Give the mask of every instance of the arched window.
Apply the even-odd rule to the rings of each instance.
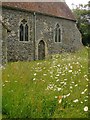
[[[55,42],[61,42],[61,30],[59,24],[57,24],[55,28]]]
[[[28,41],[28,25],[26,23],[25,28],[25,41]]]
[[[57,42],[57,28],[55,28],[55,42]]]
[[[60,28],[58,29],[59,33],[58,38],[59,36],[58,41],[59,42],[61,42],[61,32]]]
[[[24,31],[22,23],[20,26],[20,41],[23,41],[24,35]]]
[[[21,22],[20,29],[20,41],[28,41],[28,25],[26,20],[24,18]]]

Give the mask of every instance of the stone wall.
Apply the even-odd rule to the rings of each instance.
[[[76,26],[76,23],[73,21],[57,18],[52,17],[43,15],[36,15],[36,50],[37,60],[38,58],[38,44],[40,40],[44,40],[46,44],[46,46],[47,52],[46,50],[47,55],[61,53],[63,50],[68,52],[70,51],[74,51],[78,49],[82,46],[81,37],[81,35]],[[54,39],[55,35],[54,29],[55,31],[55,25],[58,23],[60,25],[61,31],[61,41],[60,43],[56,43]]]
[[[2,24],[2,42],[1,40],[2,44],[2,64],[5,65],[3,64],[7,63],[7,40],[6,42],[7,38],[7,30]]]
[[[73,21],[68,20],[60,18],[43,15],[41,14],[26,12],[25,11],[11,10],[3,8],[2,13],[3,21],[6,22],[12,31],[11,32],[8,36],[7,41],[7,57],[8,61],[29,60],[39,59],[38,58],[38,45],[41,40],[43,40],[45,43],[45,53],[46,57],[47,57],[52,54],[55,54],[60,53],[64,50],[65,51],[73,51],[79,49],[80,46],[82,46],[81,39],[81,35],[76,26],[76,23]],[[24,19],[26,19],[28,23],[29,27],[29,41],[19,41],[19,29],[20,21]],[[61,38],[62,38],[60,43],[55,43],[54,37],[55,33],[54,35],[55,26],[58,22],[59,23],[61,30]]]
[[[28,60],[33,60],[34,56],[33,51],[34,51],[33,42],[33,34],[34,36],[33,31],[33,15],[31,13],[27,13],[19,11],[4,9],[3,8],[2,13],[3,21],[7,23],[11,30],[11,32],[8,36],[7,41],[7,57],[8,61]],[[24,18],[26,19],[29,25],[29,41],[22,41],[22,43],[19,39],[19,27],[21,20],[25,19]]]

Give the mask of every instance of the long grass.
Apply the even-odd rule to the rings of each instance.
[[[2,77],[2,81],[3,79],[2,85],[3,89],[2,104],[2,112],[4,116],[5,114],[7,118],[88,118],[88,80],[89,82],[88,75],[88,53],[86,48],[83,49],[75,53],[65,53],[58,55],[54,55],[53,54],[52,59],[39,61],[23,62],[14,62],[8,63],[4,68],[3,66]]]

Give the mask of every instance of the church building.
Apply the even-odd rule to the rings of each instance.
[[[54,54],[59,54],[63,52],[64,51],[68,52],[72,52],[78,50],[82,45],[81,39],[81,35],[78,29],[76,24],[76,20],[71,11],[67,5],[64,0],[60,0],[63,2],[2,2],[2,6],[1,4],[2,10],[2,33],[3,31],[2,41],[3,61],[23,61],[40,60],[45,59]],[[5,30],[7,33],[4,34]],[[6,38],[5,36],[6,34]]]

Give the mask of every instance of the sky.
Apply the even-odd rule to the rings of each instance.
[[[73,8],[72,3],[76,5],[83,4],[87,4],[88,2],[89,1],[90,1],[90,0],[69,0],[65,0],[68,6],[72,9]]]

